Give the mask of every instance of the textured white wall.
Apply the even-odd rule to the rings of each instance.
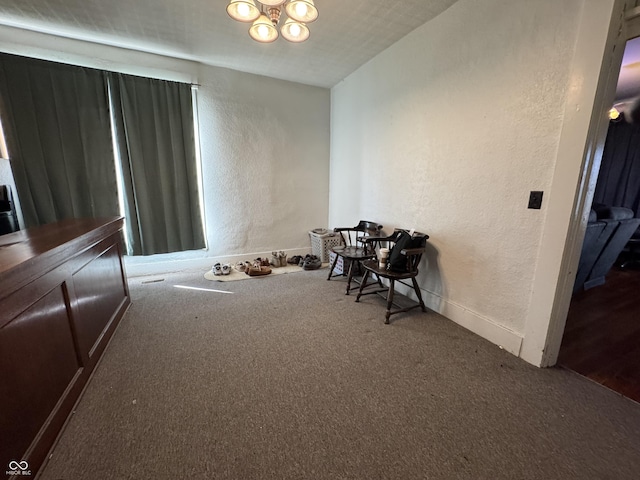
[[[323,89],[212,67],[202,67],[199,72],[199,107],[206,217],[210,252],[212,256],[309,247],[308,231],[317,227],[326,227],[328,215],[329,173],[329,134],[330,90]]]
[[[200,84],[197,94],[199,117],[204,197],[208,250],[129,259],[129,272],[140,273],[147,267],[136,267],[147,262],[208,259],[203,265],[209,265],[211,257],[230,260],[237,256],[248,259],[276,249],[296,252],[310,249],[308,230],[327,225],[328,213],[330,90],[308,86],[165,57],[0,26],[0,51],[133,74]],[[175,262],[175,267],[179,268],[185,263]]]
[[[414,228],[430,234],[429,271],[419,279],[432,308],[518,355],[527,319],[549,198],[545,197],[542,210],[527,210],[529,190],[548,190],[552,182],[563,123],[564,110],[583,1],[460,0],[443,14],[408,35],[332,89],[330,225],[349,225],[362,218],[378,221],[388,227]],[[575,183],[566,187],[575,192]]]

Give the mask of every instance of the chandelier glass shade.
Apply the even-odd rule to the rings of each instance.
[[[255,40],[264,43],[270,43],[277,40],[279,33],[268,17],[264,14],[260,14],[259,18],[253,23],[249,30],[250,37]]]
[[[310,23],[316,20],[318,16],[318,12],[314,4],[313,0],[290,0],[285,6],[285,10],[289,18],[300,23]]]
[[[236,21],[252,24],[248,31],[252,39],[262,43],[270,43],[276,40],[281,32],[284,38],[290,42],[299,43],[308,39],[310,34],[307,24],[315,21],[319,16],[313,0],[230,0],[227,9],[228,15]],[[287,21],[281,22],[281,13],[286,13]],[[277,26],[282,23],[279,33]]]
[[[227,13],[235,20],[242,22],[252,22],[258,19],[261,13],[253,0],[231,0],[227,8]]]
[[[308,27],[303,23],[299,23],[295,21],[290,18],[289,17],[281,28],[281,32],[283,37],[290,42],[299,43],[307,40],[310,34]]]

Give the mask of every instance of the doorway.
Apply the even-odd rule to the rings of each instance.
[[[557,363],[640,403],[640,289],[640,257],[632,239],[629,250],[628,236],[638,237],[637,221],[631,219],[626,232],[619,231],[617,242],[613,242],[613,221],[597,219],[592,217],[588,223],[574,291],[571,300]],[[630,109],[636,99],[640,98],[640,37],[632,37],[633,25],[638,19],[627,14],[627,39],[621,66],[618,71],[616,93],[604,151],[594,166],[591,176],[598,179],[593,197],[592,212],[606,212],[604,208],[598,209],[596,205],[607,205],[626,209],[636,218],[640,217],[640,180],[634,179],[634,170],[640,167],[640,125],[628,123]],[[599,285],[598,277],[585,281],[584,270],[598,251],[598,255],[607,255],[613,264],[602,279],[603,283]]]

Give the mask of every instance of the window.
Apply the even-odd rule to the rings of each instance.
[[[20,160],[11,166],[16,185],[27,202],[23,202],[23,215],[27,226],[38,225],[72,217],[101,217],[117,215],[124,208],[129,254],[144,255],[202,249],[206,246],[202,217],[201,172],[199,168],[192,86],[188,84],[123,74],[0,53],[0,69],[3,74],[0,94],[13,100],[6,105],[5,129],[10,136],[13,157]],[[111,145],[117,156],[115,164]]]

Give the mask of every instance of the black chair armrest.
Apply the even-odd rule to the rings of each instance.
[[[388,237],[382,237],[368,236],[362,235],[364,236],[357,236],[356,240],[361,243],[367,243],[371,244],[374,243],[387,241],[394,238]]]
[[[369,236],[365,237],[361,237],[361,240],[368,243],[380,242],[389,241],[395,241],[396,237],[395,235],[391,235],[389,236],[381,237]]]
[[[412,256],[420,254],[424,254],[425,250],[424,248],[415,248],[411,249],[402,249],[401,252],[404,255],[408,256]]]

